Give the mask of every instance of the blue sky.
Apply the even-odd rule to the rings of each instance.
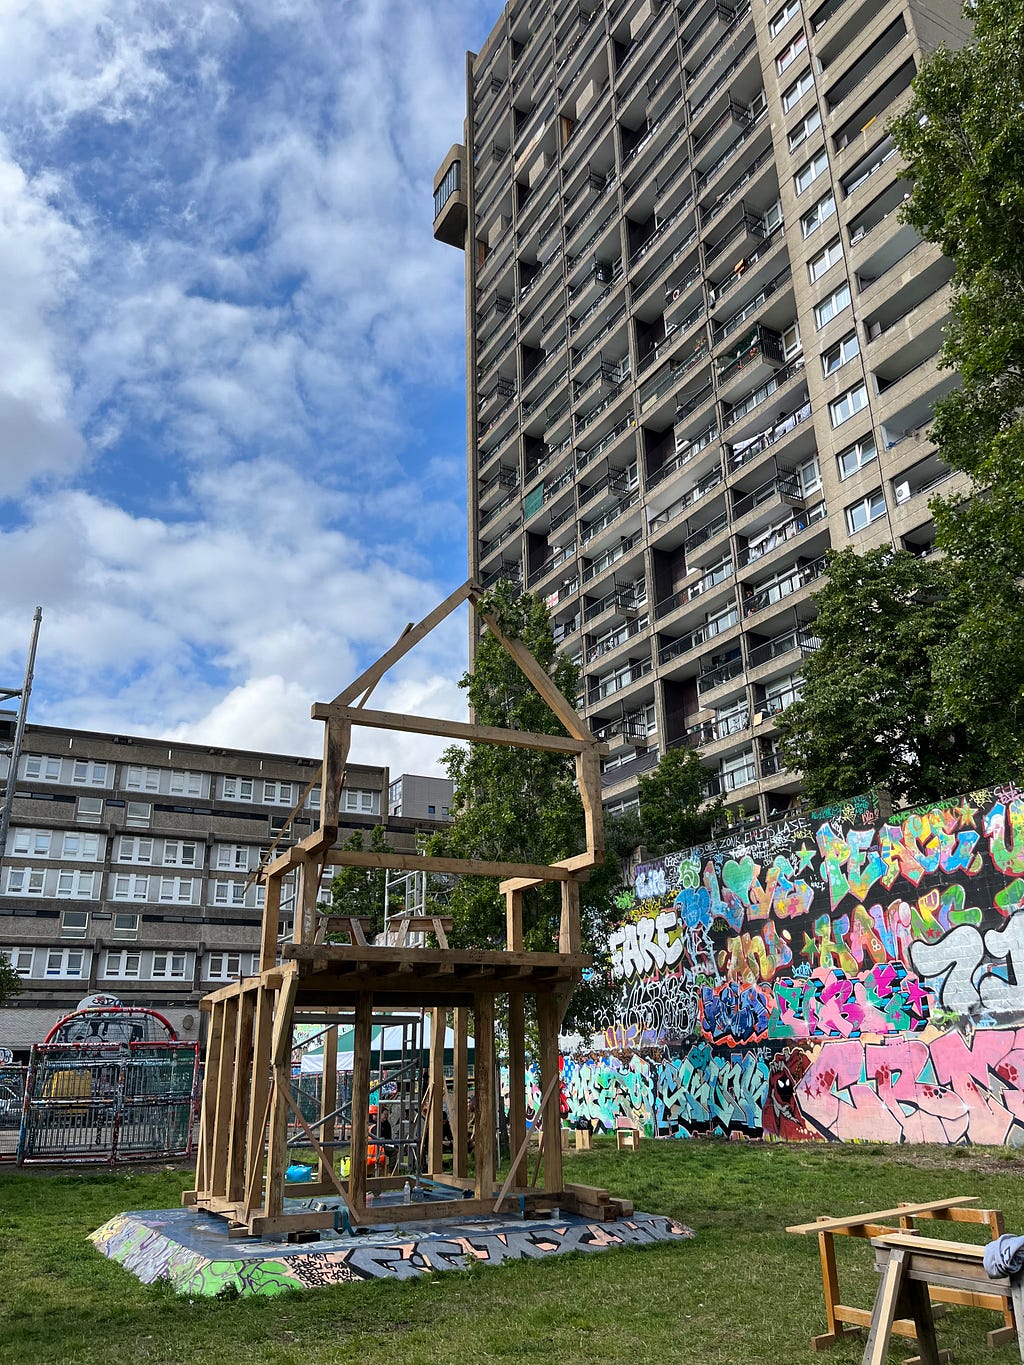
[[[329,697],[466,577],[463,256],[431,239],[432,175],[463,127],[465,50],[481,48],[502,6],[454,0],[427,6],[400,0],[1,0],[0,38],[0,686],[20,684],[34,605],[45,609],[31,709],[32,721],[297,753],[317,751],[321,727],[309,721],[309,703]],[[455,681],[465,667],[466,625],[459,616],[388,676],[374,698],[381,707],[457,717],[465,710]],[[432,769],[434,741],[370,735],[353,756],[416,772]]]

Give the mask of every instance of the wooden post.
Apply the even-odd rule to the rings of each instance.
[[[468,1064],[468,1035],[469,1011],[464,1007],[457,1007],[453,1014],[453,1025],[455,1038],[453,1058],[453,1068],[454,1114],[452,1118],[453,1150],[453,1175],[462,1178],[468,1176],[468,1101],[469,1087]]]
[[[268,1142],[268,1163],[264,1209],[265,1216],[276,1217],[283,1212],[285,1173],[287,1162],[287,1144],[288,1096],[291,1082],[290,1065],[293,1012],[298,983],[298,974],[294,970],[285,976],[277,996],[271,1046],[271,1060],[274,1090],[272,1096]]]
[[[475,1194],[478,1199],[484,1199],[493,1194],[495,1178],[494,1016],[494,996],[479,991],[474,999],[475,1046],[474,1063],[475,1089],[475,1127],[474,1132],[475,1176]]]
[[[321,1103],[321,1140],[332,1174],[334,1170],[334,1152],[333,1143],[337,1130],[336,1119],[331,1116],[337,1107],[337,1071],[338,1027],[335,1025],[329,1028],[324,1038],[324,1058],[322,1074]],[[321,1184],[329,1178],[322,1156],[318,1165],[318,1178]]]
[[[338,827],[340,797],[351,740],[351,723],[332,716],[325,722],[323,771],[319,828],[326,833],[333,833]]]
[[[537,995],[541,1078],[541,1085],[546,1097],[541,1118],[544,1161],[544,1190],[551,1193],[560,1192],[563,1184],[562,1170],[560,1088],[557,1082],[552,1086],[551,1081],[558,1076],[559,1064],[558,1033],[563,1012],[553,991],[543,991]]]
[[[435,1008],[430,1011],[431,1037],[429,1056],[430,1076],[430,1103],[428,1112],[425,1117],[428,1127],[428,1145],[427,1168],[430,1175],[440,1174],[443,1170],[443,1122],[445,1090],[444,1062],[445,1009]]]
[[[232,1119],[229,1139],[227,1189],[227,1199],[237,1201],[244,1197],[246,1185],[245,1149],[250,1088],[253,1080],[252,1065],[254,1022],[258,989],[242,991],[239,999],[233,1067]]]
[[[259,968],[261,972],[272,969],[277,964],[278,948],[278,938],[280,930],[281,874],[277,873],[269,876],[266,884],[262,925]]]
[[[292,939],[293,943],[310,943],[314,940],[316,907],[319,891],[319,880],[320,866],[316,859],[306,857],[297,870],[298,881],[293,922]]]
[[[212,1165],[211,1187],[216,1196],[227,1197],[227,1168],[230,1138],[232,1127],[232,1105],[236,1040],[239,1002],[237,995],[222,1001],[221,1011],[223,1029],[216,1083],[216,1105],[213,1130]]]
[[[262,983],[257,993],[247,1131],[245,1213],[246,1220],[257,1205],[257,1195],[262,1196],[262,1181],[258,1178],[264,1162],[264,1133],[268,1118],[273,1020],[275,993]]]
[[[579,882],[574,878],[561,884],[561,910],[558,949],[560,953],[575,954],[580,952],[581,944],[580,913],[580,891]]]
[[[353,1066],[349,1188],[350,1202],[357,1215],[364,1211],[367,1182],[368,1119],[372,1030],[372,994],[363,990],[356,997],[353,1047]]]
[[[600,755],[595,741],[592,746],[580,754],[576,761],[577,783],[584,810],[586,847],[593,852],[598,863],[604,863],[605,850],[602,811]]]
[[[528,1163],[524,1143],[526,1132],[525,1053],[525,998],[522,992],[512,992],[509,996],[509,1134],[510,1150],[513,1155],[522,1151],[521,1158],[512,1173],[514,1187],[524,1187],[528,1180]]]
[[[511,951],[522,951],[523,945],[523,894],[521,889],[505,888],[506,904],[506,950]]]

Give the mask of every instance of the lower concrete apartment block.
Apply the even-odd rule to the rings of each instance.
[[[651,0],[511,0],[478,55],[467,55],[467,121],[435,177],[434,236],[465,251],[470,572],[486,586],[504,578],[545,598],[561,645],[584,671],[583,715],[612,748],[602,775],[607,810],[633,805],[639,778],[674,744],[699,749],[709,796],[721,794],[734,811],[769,820],[799,801],[799,777],[782,766],[774,719],[800,694],[802,662],[815,647],[813,594],[820,586],[828,549],[892,544],[925,555],[934,542],[928,497],[949,475],[928,438],[934,404],[958,379],[938,366],[952,264],[899,219],[909,185],[886,125],[910,102],[913,75],[940,40],[955,47],[967,36],[958,0],[722,0],[686,6]]]
[[[284,848],[311,832],[319,814],[318,760],[31,725],[26,729],[6,850],[0,862],[0,948],[22,980],[22,990],[0,1013],[0,1046],[24,1061],[31,1044],[42,1040],[55,1021],[97,992],[162,1012],[184,1041],[201,1038],[200,998],[217,986],[255,970],[264,889],[248,880],[276,838]],[[339,841],[383,823],[393,848],[414,851],[418,832],[439,829],[442,819],[387,815],[388,768],[347,765]],[[0,712],[0,746],[13,735],[14,716]],[[10,754],[0,753],[0,791],[9,779]],[[281,831],[301,797],[303,809],[286,833]],[[286,906],[282,932],[292,931]]]

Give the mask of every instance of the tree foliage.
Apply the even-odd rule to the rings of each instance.
[[[387,908],[387,873],[385,869],[343,867],[331,881],[331,902],[319,906],[324,913],[365,917],[371,920],[370,932],[377,933],[383,929]],[[369,852],[392,852],[383,827],[377,826],[370,832]],[[346,851],[361,851],[366,847],[363,832],[357,830],[341,845]],[[393,909],[400,909],[401,905],[396,903]]]
[[[684,747],[670,748],[662,755],[656,768],[639,779],[639,835],[648,857],[655,857],[702,843],[710,837],[713,824],[721,812],[721,800],[702,808],[704,784],[708,774],[701,768],[697,751]]]
[[[22,981],[5,955],[0,954],[0,1006],[4,1005],[16,994],[20,993],[22,986]]]
[[[988,777],[1021,775],[1024,717],[1024,591],[1024,232],[1024,7],[1019,0],[977,0],[964,10],[974,23],[974,40],[959,51],[935,51],[915,78],[913,102],[891,128],[914,187],[903,211],[906,219],[954,260],[952,315],[942,352],[942,363],[959,371],[963,384],[938,403],[931,434],[944,461],[970,477],[973,497],[939,499],[934,505],[938,545],[951,559],[950,599],[955,605],[955,626],[935,653],[936,705],[967,728],[989,753]]]
[[[944,562],[917,559],[906,552],[883,547],[861,557],[849,549],[830,555],[828,580],[815,598],[819,614],[814,627],[821,645],[804,663],[802,697],[785,711],[777,722],[786,765],[803,771],[805,796],[814,804],[826,804],[874,787],[887,787],[897,799],[925,800],[973,787],[989,777],[985,750],[970,738],[964,727],[936,707],[932,668],[934,653],[957,627],[957,609],[950,592],[950,567]]]

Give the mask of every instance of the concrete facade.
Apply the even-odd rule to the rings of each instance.
[[[793,0],[681,7],[645,0],[548,4],[510,3],[477,57],[469,54],[464,139],[448,152],[435,180],[435,237],[466,251],[470,573],[487,586],[504,577],[548,600],[557,637],[583,668],[582,713],[612,748],[602,776],[607,810],[635,803],[637,778],[674,744],[699,749],[710,796],[720,794],[739,818],[774,819],[799,803],[799,777],[782,767],[774,720],[799,693],[801,663],[816,646],[813,601],[829,547],[895,545],[925,555],[934,543],[928,497],[953,487],[927,436],[934,403],[957,379],[937,366],[953,266],[898,219],[908,185],[886,125],[910,101],[912,76],[939,40],[955,46],[965,37],[956,0]]]
[[[26,730],[6,851],[0,862],[0,951],[11,959],[23,981],[23,990],[0,1014],[0,1045],[21,1055],[84,997],[100,993],[160,1010],[185,1041],[201,1037],[200,998],[218,985],[253,971],[259,942],[263,889],[247,881],[318,771],[319,760],[31,725]],[[340,840],[383,823],[393,848],[413,851],[418,831],[438,828],[437,820],[387,816],[388,768],[349,764],[343,789]],[[318,819],[319,787],[314,784],[279,849],[310,833]],[[13,716],[0,714],[0,742],[13,734]],[[10,754],[0,754],[0,785],[6,786]],[[291,934],[290,916],[285,908],[283,932]]]

